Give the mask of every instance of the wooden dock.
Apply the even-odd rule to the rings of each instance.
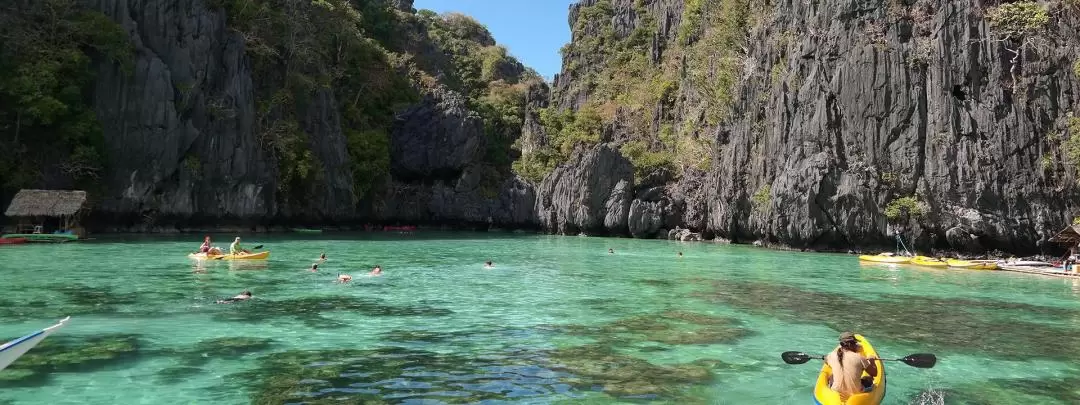
[[[1022,273],[1048,276],[1066,278],[1080,278],[1080,274],[1073,272],[1066,273],[1059,268],[1052,268],[1055,270],[1048,270],[1027,266],[1010,266],[1007,265],[1003,266],[999,266],[999,270]]]

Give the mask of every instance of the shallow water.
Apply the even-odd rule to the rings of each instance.
[[[1080,404],[1080,281],[1004,273],[861,265],[854,256],[770,251],[746,247],[644,240],[457,233],[377,234],[249,237],[248,246],[263,244],[274,253],[266,263],[209,262],[199,266],[184,256],[201,242],[197,239],[108,237],[88,243],[0,247],[4,279],[0,305],[0,337],[17,337],[72,315],[70,324],[0,374],[0,404],[263,403],[620,403],[807,404],[820,363],[786,366],[778,356],[784,350],[823,352],[832,348],[840,329],[852,328],[866,335],[882,355],[898,357],[915,352],[937,353],[939,366],[927,371],[889,362],[887,404]],[[213,302],[248,288],[255,294],[254,300],[225,306]],[[324,249],[330,257],[315,274],[306,270]],[[340,271],[352,274],[356,281],[343,285],[332,282]],[[385,268],[383,277],[364,276],[375,263]],[[485,259],[495,260],[495,269],[483,269]],[[215,237],[224,246],[231,235]]]

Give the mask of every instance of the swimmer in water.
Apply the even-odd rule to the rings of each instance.
[[[319,260],[323,261],[327,260],[325,252],[322,252],[320,256]]]
[[[318,264],[312,264],[312,266],[309,270],[312,272],[317,272],[318,268]]]
[[[492,268],[494,267],[492,262],[493,261],[489,260],[485,262],[484,268]]]
[[[341,283],[347,283],[351,281],[353,277],[347,274],[339,274],[338,277],[337,281]]]
[[[216,301],[219,304],[223,304],[247,300],[252,298],[252,292],[245,290],[240,294],[231,298]]]
[[[609,254],[613,254],[615,253],[613,249],[611,248],[609,248],[608,251]]]
[[[379,276],[382,274],[382,270],[380,266],[378,265],[376,265],[369,274],[371,276]]]
[[[679,256],[677,257],[681,257],[679,258],[683,257],[683,254],[680,250],[677,255]]]

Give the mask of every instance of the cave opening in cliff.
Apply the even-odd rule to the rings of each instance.
[[[966,93],[961,85],[954,85],[951,92],[954,97],[961,102],[966,101],[967,96]]]

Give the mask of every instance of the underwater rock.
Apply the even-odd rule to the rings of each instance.
[[[109,367],[127,364],[139,353],[139,339],[137,335],[116,334],[85,337],[57,336],[44,340],[0,373],[5,386],[34,386],[46,382],[51,373],[70,372],[89,372]]]
[[[327,312],[345,311],[359,313],[374,317],[404,317],[415,316],[438,317],[453,314],[452,310],[424,305],[389,305],[380,300],[372,298],[360,298],[344,296],[332,296],[328,297],[306,297],[293,299],[260,301],[257,307],[233,307],[214,314],[215,320],[253,323],[278,318],[292,318],[310,327],[324,329],[348,327],[348,324],[320,315]]]
[[[552,368],[575,375],[578,379],[568,381],[573,385],[585,389],[591,389],[596,386],[600,386],[603,392],[616,397],[637,397],[642,396],[651,398],[679,396],[680,391],[693,384],[701,384],[712,380],[712,374],[708,367],[694,364],[684,364],[672,366],[654,365],[642,359],[618,353],[606,345],[587,345],[558,349],[551,353]]]
[[[554,385],[562,383],[554,371],[537,367],[539,353],[527,351],[500,352],[498,356],[467,356],[394,347],[383,347],[367,350],[291,351],[269,354],[259,359],[259,369],[228,376],[252,388],[252,403],[379,403],[387,401],[396,403],[405,398],[413,401],[436,400],[442,403],[474,403],[486,400],[509,400],[508,392],[543,394],[551,392]],[[497,391],[482,388],[492,385],[500,387]]]
[[[223,337],[200,341],[194,348],[194,353],[204,357],[217,357],[232,358],[242,356],[246,354],[267,350],[273,346],[273,340],[267,338],[245,337]]]
[[[712,291],[694,294],[700,297],[754,314],[765,315],[789,322],[821,324],[837,330],[855,330],[871,337],[880,336],[896,342],[916,344],[928,351],[945,350],[991,356],[1006,359],[1025,359],[1042,358],[1055,359],[1080,357],[1080,335],[1073,328],[1065,328],[1027,320],[1035,316],[1047,316],[1059,319],[1080,319],[1080,310],[989,300],[898,295],[884,295],[877,299],[865,299],[848,295],[802,289],[792,286],[760,282],[727,280],[712,283]],[[860,308],[860,311],[836,312],[839,307]],[[884,322],[882,314],[888,314]]]

